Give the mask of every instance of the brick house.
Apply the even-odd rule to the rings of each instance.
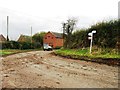
[[[50,32],[50,31],[44,35],[43,39],[43,43],[46,44],[47,44],[53,47],[53,48],[62,47],[63,45],[63,34],[62,33]]]
[[[3,43],[7,41],[5,37],[1,34],[0,35],[0,43]]]
[[[20,35],[20,36],[17,41],[20,42],[31,42],[31,36],[24,35]]]

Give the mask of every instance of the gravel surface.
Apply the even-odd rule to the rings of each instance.
[[[1,61],[2,63],[2,68],[0,68],[1,71],[2,69],[2,88],[118,88],[118,67],[114,67],[103,64],[99,64],[91,62],[82,61],[78,60],[68,59],[57,56],[51,54],[50,55],[51,51],[34,51],[30,52],[22,53],[12,55],[5,57],[1,57],[0,63]]]

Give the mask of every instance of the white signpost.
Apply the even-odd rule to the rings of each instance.
[[[91,40],[90,45],[90,53],[91,55],[92,48],[93,36],[94,32],[95,33],[97,32],[94,30],[90,33],[88,33],[89,37],[87,38]]]

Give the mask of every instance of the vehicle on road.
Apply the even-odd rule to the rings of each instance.
[[[43,50],[46,51],[44,50],[51,51],[53,48],[47,44],[43,44]]]

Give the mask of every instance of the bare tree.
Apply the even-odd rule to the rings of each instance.
[[[64,47],[66,48],[70,48],[71,45],[72,33],[76,24],[77,20],[75,19],[68,19],[66,23],[62,23],[63,27],[63,36],[65,40],[64,43]],[[65,34],[65,38],[64,36]]]

